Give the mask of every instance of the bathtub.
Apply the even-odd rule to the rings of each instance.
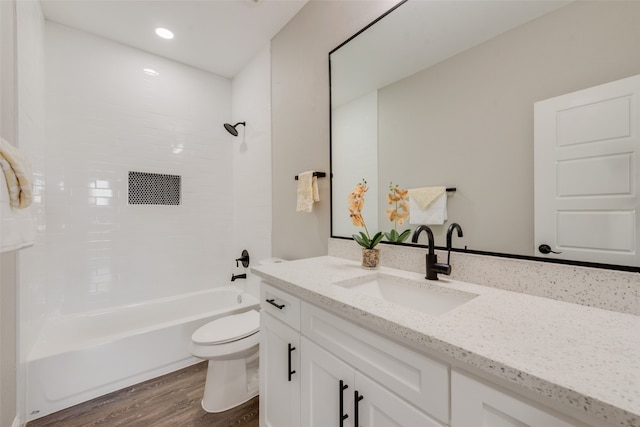
[[[91,399],[182,368],[200,362],[188,352],[191,336],[196,329],[213,319],[251,309],[259,309],[259,300],[231,285],[206,291],[105,310],[51,318],[45,325],[27,361],[27,421],[35,419]]]

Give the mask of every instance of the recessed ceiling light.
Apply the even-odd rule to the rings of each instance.
[[[161,37],[165,39],[173,39],[174,37],[174,33],[169,30],[165,28],[156,28],[156,30],[155,31],[158,36]]]
[[[152,76],[158,76],[159,74],[160,73],[155,70],[150,68],[144,68],[143,71],[146,74]]]

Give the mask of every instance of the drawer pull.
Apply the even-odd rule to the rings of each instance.
[[[266,299],[266,302],[272,305],[281,310],[286,306],[283,304],[277,304],[275,301],[275,299]]]
[[[344,384],[344,380],[340,380],[339,385],[340,389],[339,390],[339,396],[340,394],[339,400],[340,418],[339,423],[340,427],[344,427],[344,420],[348,418],[348,414],[344,414],[344,410],[343,391],[348,388],[348,385]]]
[[[291,355],[292,351],[296,350],[297,349],[291,345],[293,344],[289,343],[288,346],[288,380],[290,383],[292,379],[292,375],[296,373],[296,371],[291,369],[292,368],[292,364]]]
[[[360,395],[357,389],[354,393],[354,399],[355,397],[354,404],[354,423],[355,427],[359,427],[359,402],[363,399],[363,395]]]

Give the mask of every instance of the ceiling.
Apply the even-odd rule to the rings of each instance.
[[[46,19],[103,37],[228,78],[233,78],[309,0],[105,0],[41,0],[43,11]],[[173,40],[164,40],[154,33],[156,27],[164,27],[176,34]]]

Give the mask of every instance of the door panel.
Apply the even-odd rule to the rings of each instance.
[[[640,223],[637,213],[640,202],[637,194],[640,181],[638,166],[640,159],[640,139],[638,135],[640,82],[639,75],[539,102],[535,104],[534,168],[535,178],[535,254],[539,256],[632,266],[640,266],[640,252],[637,247],[638,234]],[[545,243],[560,254],[540,254],[536,248]]]
[[[302,416],[301,425],[308,427],[353,427],[353,407],[355,386],[354,381],[354,370],[336,357],[302,336],[301,374]],[[343,412],[348,417],[340,424],[340,395],[343,399]],[[347,388],[340,392],[340,383],[341,379]]]
[[[355,383],[358,391],[364,398],[358,403],[359,413],[359,426],[374,427],[443,427],[443,425],[419,410],[415,407],[359,372],[356,372],[356,378]]]
[[[300,427],[300,358],[299,353],[300,345],[300,333],[262,311],[261,315],[260,370],[260,408],[261,426],[266,427]],[[291,366],[289,366],[289,343],[295,349],[291,354]],[[289,369],[296,371],[289,382]]]

